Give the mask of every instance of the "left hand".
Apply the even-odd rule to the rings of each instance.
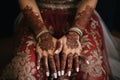
[[[58,72],[59,73],[60,69],[59,64],[59,54],[54,54],[54,51],[56,47],[56,43],[57,39],[53,37],[50,33],[46,33],[42,34],[41,36],[39,36],[37,45],[36,46],[37,60],[37,68],[39,71],[40,67],[40,62],[41,58],[43,61],[43,65],[45,70],[43,70],[47,73],[46,74],[47,77],[51,75],[52,76],[54,77],[52,78],[57,78],[57,70]],[[58,74],[58,75],[59,76],[61,75]]]
[[[79,71],[79,57],[82,50],[81,43],[80,44],[80,39],[79,35],[75,32],[69,32],[69,33],[58,40],[59,46],[55,51],[56,54],[58,54],[62,51],[60,67],[61,67],[61,74],[63,77],[65,70],[64,72],[66,66],[67,68],[67,73],[69,77],[71,75],[71,71],[73,63],[74,60],[74,62],[75,68],[78,73]]]

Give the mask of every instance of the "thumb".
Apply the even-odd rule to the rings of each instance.
[[[55,52],[53,53],[58,54],[62,51],[63,43],[62,45],[62,40],[58,40],[60,41],[57,41],[56,46]]]

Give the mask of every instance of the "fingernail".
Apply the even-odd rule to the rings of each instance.
[[[79,68],[76,68],[76,71],[79,72]]]
[[[61,76],[61,74],[59,70],[58,72],[58,76]]]
[[[55,73],[53,74],[55,79],[57,78],[57,73]]]
[[[40,68],[40,66],[37,66],[37,70],[41,69]]]
[[[58,54],[59,52],[59,50],[57,50],[53,53]]]
[[[85,63],[90,64],[88,60],[85,61],[87,62]]]
[[[61,73],[62,77],[64,74],[64,70],[62,70]]]
[[[49,72],[46,72],[46,76],[48,77],[49,76]]]
[[[68,71],[68,76],[71,76],[71,71]]]

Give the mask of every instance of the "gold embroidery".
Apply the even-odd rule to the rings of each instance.
[[[84,49],[82,53],[82,54],[86,56],[86,57],[89,62],[89,64],[87,64],[83,62],[81,62],[81,72],[82,70],[85,74],[83,75],[83,79],[84,79],[86,80],[88,76],[88,75],[95,78],[101,77],[104,73],[106,76],[106,71],[104,69],[102,65],[103,61],[102,51],[101,50],[102,42],[102,38],[99,32],[97,31],[99,30],[95,30],[99,27],[98,25],[98,21],[94,20],[96,19],[91,18],[91,20],[90,27],[88,28],[91,28],[89,32],[89,29],[86,29],[85,30],[85,34],[84,34],[82,39],[81,40],[81,44],[83,49]],[[75,73],[73,74],[72,75],[78,75]],[[74,76],[72,77],[76,78]]]
[[[11,63],[7,65],[4,71],[3,70],[3,74],[1,78],[1,79],[5,80],[3,79],[7,80],[5,79],[19,80],[36,80],[36,78],[32,75],[35,74],[36,70],[34,67],[35,67],[35,63],[30,61],[30,56],[31,58],[29,46],[33,45],[33,42],[29,40],[29,41],[26,42],[27,45],[25,50],[21,52],[21,51],[16,53],[18,54],[13,58]],[[30,36],[29,38],[31,38]]]

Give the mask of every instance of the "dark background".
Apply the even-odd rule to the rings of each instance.
[[[8,37],[13,35],[14,33],[13,26],[15,18],[16,18],[20,11],[19,8],[19,4],[18,6],[17,0],[9,0],[5,1],[7,0],[2,0],[0,3],[0,38],[3,37]],[[97,10],[107,25],[110,31],[113,30],[115,30],[120,31],[120,24],[119,20],[120,16],[120,0],[99,0],[99,2],[96,9],[97,9]]]
[[[14,33],[13,27],[15,18],[16,18],[19,13],[20,12],[19,7],[17,0],[4,0],[0,1],[0,38],[3,37],[9,37],[13,35]]]
[[[120,0],[98,0],[99,2],[97,6],[97,10],[107,25],[110,31],[112,30],[116,30],[120,32]]]

